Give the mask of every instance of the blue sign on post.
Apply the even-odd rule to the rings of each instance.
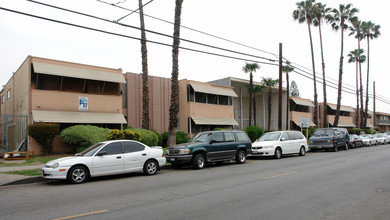
[[[78,102],[79,107],[79,111],[88,111],[88,97],[79,97],[79,104]]]

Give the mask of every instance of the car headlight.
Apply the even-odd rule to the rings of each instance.
[[[271,149],[275,147],[272,145],[268,145],[270,146],[265,146],[262,148],[267,149]]]
[[[190,150],[188,149],[179,149],[179,154],[189,154],[190,152]]]
[[[45,165],[45,167],[49,168],[53,168],[54,169],[58,167],[59,165],[59,163],[54,163],[56,164],[49,165]]]

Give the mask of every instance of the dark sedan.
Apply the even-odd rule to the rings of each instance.
[[[352,148],[361,147],[363,146],[361,138],[357,135],[352,134],[350,135],[349,136],[349,147]]]

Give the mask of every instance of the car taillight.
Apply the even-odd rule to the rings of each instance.
[[[162,157],[165,157],[164,150],[162,153]]]

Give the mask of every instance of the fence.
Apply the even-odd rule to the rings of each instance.
[[[28,151],[28,143],[27,139],[28,135],[28,121],[27,116],[9,115],[0,115],[0,153],[17,150],[20,151]]]

